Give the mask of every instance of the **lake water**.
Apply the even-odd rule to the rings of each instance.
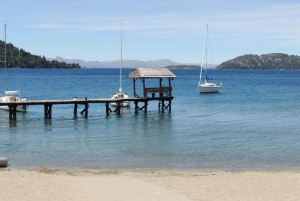
[[[172,112],[162,113],[158,111],[158,102],[154,101],[149,102],[148,113],[134,113],[134,104],[129,108],[123,108],[120,116],[113,113],[106,117],[105,104],[90,104],[88,119],[79,114],[77,119],[73,115],[73,105],[53,105],[52,120],[44,120],[43,105],[30,106],[27,113],[17,113],[17,121],[8,121],[8,111],[0,111],[0,155],[8,158],[11,167],[61,166],[77,167],[156,168],[199,169],[204,168],[300,168],[300,71],[268,71],[224,70],[210,71],[218,81],[224,83],[220,93],[214,94],[199,94],[197,86],[199,75],[199,70],[170,70],[178,77],[172,81],[173,91]],[[73,69],[69,70],[53,69],[16,69],[23,97],[33,100],[58,99],[71,99],[76,96],[80,98],[110,98],[119,88],[119,69]],[[132,97],[133,93],[132,80],[125,78],[132,69],[123,69],[123,90]],[[13,85],[15,79],[13,75],[7,78],[9,84]],[[4,89],[3,81],[1,77],[0,88]],[[12,74],[14,70],[8,69],[8,75]],[[82,110],[84,106],[79,106],[78,111]],[[3,76],[3,68],[0,72]]]

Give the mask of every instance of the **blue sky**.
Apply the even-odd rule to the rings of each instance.
[[[82,59],[88,61],[107,61],[120,59],[120,35],[121,23],[123,23],[123,58],[146,61],[160,59],[168,59],[181,63],[201,63],[206,24],[209,24],[209,43],[211,48],[210,63],[218,64],[244,54],[282,53],[300,55],[300,2],[293,0],[278,1],[274,0],[230,0],[226,1],[216,0],[86,0],[45,0],[41,1],[27,0],[0,0],[0,19],[2,30],[5,22],[7,25],[7,40],[18,47],[37,55],[53,58],[60,56],[67,59]],[[4,31],[2,31],[1,40],[4,40]]]

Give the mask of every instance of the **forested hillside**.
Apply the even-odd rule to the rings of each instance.
[[[6,47],[6,60],[7,60],[6,64],[7,68],[17,67],[24,68],[81,68],[79,64],[69,64],[65,62],[59,62],[55,60],[50,61],[46,60],[45,56],[40,56],[34,55],[22,49],[23,48],[20,49],[16,47],[12,44],[7,42]],[[4,59],[5,45],[4,41],[0,41],[0,68],[3,68],[5,64],[3,63]]]
[[[250,54],[237,57],[235,59],[229,60],[220,64],[220,65],[215,68],[218,69],[245,69],[266,70],[300,70],[300,56],[290,55],[279,53],[270,53],[272,54],[254,55]]]

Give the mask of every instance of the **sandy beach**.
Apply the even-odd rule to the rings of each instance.
[[[1,201],[33,201],[37,200],[41,201],[66,200],[78,201],[87,200],[92,201],[96,200],[117,201],[146,201],[150,200],[161,201],[177,201],[200,200],[210,201],[211,200],[228,200],[232,201],[239,200],[261,200],[265,201],[270,200],[300,200],[300,194],[299,188],[300,184],[300,171],[296,170],[275,170],[269,171],[265,170],[245,171],[180,171],[158,170],[152,171],[88,169],[52,169],[41,167],[37,169],[24,169],[2,168],[0,170],[1,194]]]

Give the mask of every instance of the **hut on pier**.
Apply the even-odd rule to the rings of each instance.
[[[133,83],[134,97],[137,98],[143,98],[146,100],[144,106],[141,108],[138,107],[138,101],[135,101],[135,111],[145,109],[145,112],[147,112],[147,104],[149,100],[159,100],[159,108],[163,110],[168,108],[171,112],[171,102],[174,97],[172,95],[172,86],[171,82],[174,78],[178,77],[167,68],[137,68],[129,73],[126,77],[133,79]],[[168,105],[164,104],[168,101]]]

